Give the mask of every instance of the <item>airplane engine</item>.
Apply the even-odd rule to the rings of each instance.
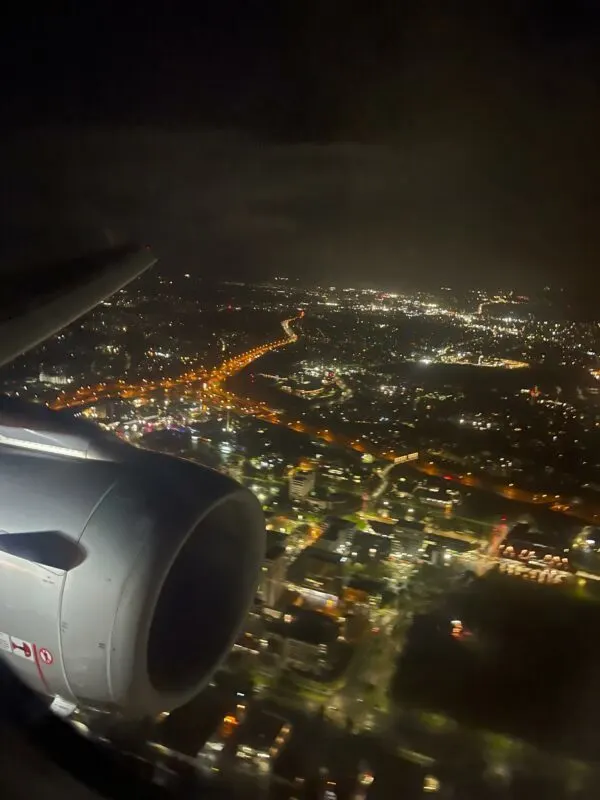
[[[255,496],[227,476],[196,463],[135,448],[89,425],[46,410],[3,413],[0,407],[0,654],[34,690],[84,706],[117,711],[131,718],[172,710],[198,693],[233,644],[254,594],[264,550],[264,518]]]

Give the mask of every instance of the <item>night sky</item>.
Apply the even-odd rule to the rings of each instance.
[[[3,79],[0,106],[6,140],[0,158],[4,200],[0,260],[4,269],[47,255],[68,254],[106,241],[106,234],[152,243],[166,272],[179,270],[250,280],[284,274],[342,284],[375,284],[391,288],[478,285],[529,288],[546,283],[589,288],[600,258],[600,5],[590,0],[448,2],[444,0],[297,1],[183,4],[90,2],[53,4],[46,12],[24,6],[21,19],[2,20],[0,46]]]

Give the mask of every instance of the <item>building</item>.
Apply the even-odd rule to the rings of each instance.
[[[342,561],[343,556],[319,548],[314,545],[306,548],[290,566],[288,578],[288,586],[302,597],[304,602],[309,606],[331,611],[337,608],[344,582],[343,577],[344,573]]]
[[[39,374],[39,382],[52,385],[63,386],[67,385],[73,382],[73,377],[68,376],[57,372],[50,373],[41,371]]]
[[[247,710],[247,706],[245,702],[237,703],[236,708],[230,708],[222,717],[217,725],[207,739],[203,746],[198,752],[196,757],[198,766],[210,774],[214,770],[216,765],[221,758],[224,750],[228,742],[234,735],[239,725],[244,722]]]
[[[326,643],[315,644],[297,639],[288,638],[284,640],[283,653],[283,661],[286,667],[291,666],[303,672],[318,673],[324,672],[328,664],[328,647]]]
[[[419,557],[423,544],[423,540],[425,533],[425,524],[419,521],[402,519],[397,522],[394,529],[394,535],[392,541],[392,547],[390,556],[394,560],[413,560]]]
[[[583,562],[579,560],[583,554],[591,549],[594,539],[590,532],[592,528],[584,528],[582,533],[574,539],[569,553],[569,535],[564,531],[553,529],[540,530],[535,522],[521,521],[516,524],[497,544],[493,551],[499,560],[499,571],[543,582],[558,583],[569,578],[572,572],[582,568]]]
[[[245,652],[256,656],[267,647],[267,643],[264,638],[265,628],[261,615],[255,611],[251,611],[246,618],[245,623],[236,640],[225,664],[227,666],[230,657],[234,657],[234,653]]]
[[[410,519],[399,519],[395,525],[395,530],[399,532],[409,532],[419,534],[423,534],[425,531],[425,527],[426,527],[424,522]]]
[[[461,494],[457,489],[441,485],[433,485],[423,482],[415,487],[413,494],[414,498],[425,505],[435,506],[444,508],[456,506],[461,503]]]
[[[289,495],[291,500],[305,500],[315,487],[316,475],[314,470],[301,467],[293,471],[289,479]]]
[[[423,547],[423,535],[416,532],[409,532],[401,530],[396,533],[392,542],[392,547],[390,556],[392,560],[396,561],[401,560],[407,560],[411,561],[418,559]]]
[[[327,518],[325,522],[325,527],[321,535],[316,541],[314,547],[343,555],[347,555],[349,551],[355,526],[346,520],[333,516]]]
[[[309,677],[322,677],[329,668],[336,655],[334,644],[338,641],[342,631],[341,623],[334,617],[309,608],[305,605],[288,605],[279,619],[270,621],[269,625],[270,633],[281,640],[281,666],[291,667]]]
[[[351,549],[351,555],[354,561],[362,564],[379,563],[389,558],[392,550],[392,545],[393,525],[371,521],[369,531],[363,531],[356,529],[353,534]]]
[[[285,587],[286,583],[287,562],[285,557],[286,551],[284,545],[277,541],[270,541],[271,537],[267,538],[267,549],[262,567],[259,589],[259,594],[265,605],[272,608],[275,607]]]
[[[261,774],[271,773],[273,764],[281,752],[291,733],[292,726],[289,721],[278,715],[259,708],[251,710],[246,721],[237,731],[235,746],[235,754],[239,766]]]

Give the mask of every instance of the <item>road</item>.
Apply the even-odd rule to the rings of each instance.
[[[292,327],[294,322],[303,318],[305,312],[301,311],[297,316],[282,321],[283,337],[256,347],[226,361],[211,371],[200,369],[186,373],[179,378],[153,382],[144,380],[138,384],[128,384],[121,380],[111,383],[104,382],[79,388],[73,392],[63,391],[50,407],[57,410],[76,407],[112,398],[132,399],[146,396],[159,389],[171,389],[183,387],[189,391],[196,390],[207,402],[240,415],[251,416],[269,423],[283,426],[340,447],[371,455],[375,459],[391,462],[389,467],[407,457],[390,449],[385,449],[341,433],[309,425],[299,420],[288,419],[287,414],[269,407],[265,402],[254,401],[249,397],[244,398],[226,389],[225,382],[250,364],[269,352],[296,342],[298,338]],[[467,473],[451,475],[452,481],[466,487],[480,489],[500,495],[508,499],[532,504],[545,505],[554,510],[593,523],[600,521],[600,506],[592,504],[573,506],[557,504],[560,498],[556,496],[534,492]],[[448,474],[448,469],[429,460],[413,461],[412,466],[424,474],[443,477]],[[389,468],[385,468],[381,488],[385,488],[386,473]]]
[[[286,319],[281,322],[285,337],[254,348],[238,356],[228,360],[210,372],[201,369],[188,372],[176,379],[167,379],[160,381],[143,381],[137,384],[129,384],[122,380],[110,383],[104,382],[79,388],[73,392],[62,391],[57,399],[49,405],[56,410],[76,407],[112,398],[128,399],[147,395],[159,389],[172,389],[180,387],[191,389],[199,383],[206,384],[209,396],[213,391],[216,396],[241,401],[232,394],[221,389],[221,385],[225,380],[268,352],[297,341],[298,337],[291,328],[291,323],[304,317],[304,310],[296,317]],[[265,404],[252,404],[260,407]]]

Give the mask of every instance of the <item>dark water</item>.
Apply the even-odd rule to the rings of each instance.
[[[242,370],[228,381],[228,386],[235,392],[243,397],[247,397],[269,403],[273,407],[282,409],[290,413],[305,410],[309,407],[306,401],[283,392],[275,387],[271,379],[261,377],[261,373],[284,376],[288,375],[303,356],[298,353],[298,348],[292,346],[283,350],[268,353],[257,361]]]

